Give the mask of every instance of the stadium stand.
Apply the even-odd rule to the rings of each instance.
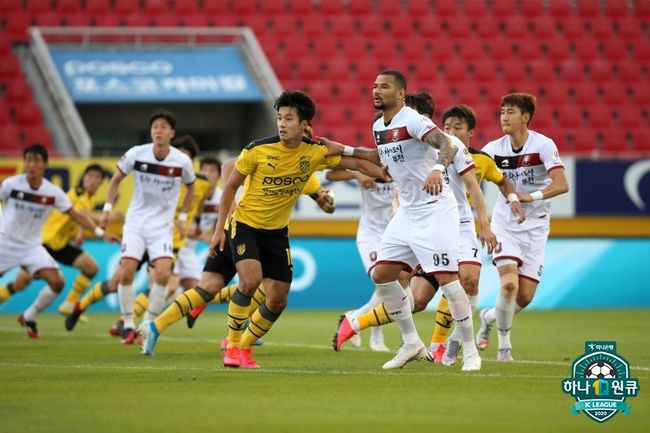
[[[649,154],[648,138],[650,53],[649,27],[650,3],[646,0],[617,1],[565,0],[434,0],[361,0],[357,1],[289,0],[268,2],[257,0],[0,0],[0,127],[2,134],[0,154],[16,154],[28,141],[38,138],[52,146],[45,124],[13,48],[28,41],[28,28],[33,25],[64,26],[192,26],[243,25],[252,27],[284,87],[310,89],[327,108],[327,113],[317,119],[317,129],[345,131],[347,137],[363,138],[368,124],[353,117],[346,119],[331,115],[333,103],[345,104],[337,113],[350,113],[368,105],[371,82],[381,68],[399,67],[409,74],[415,90],[432,89],[440,112],[451,102],[469,102],[477,105],[480,119],[492,119],[492,112],[499,104],[497,91],[524,90],[536,92],[549,112],[538,117],[540,129],[547,129],[563,150],[582,156],[604,156],[624,151],[636,156]],[[596,121],[622,130],[616,145],[585,133]],[[481,123],[478,128],[498,136],[498,126]],[[572,114],[567,117],[564,108],[569,102]],[[556,128],[571,128],[569,132],[552,130]],[[480,139],[494,138],[481,132]]]

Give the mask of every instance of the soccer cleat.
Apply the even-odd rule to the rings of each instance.
[[[227,348],[228,344],[228,342],[227,338],[223,338],[220,342],[220,350],[221,352],[225,352]]]
[[[248,369],[259,369],[260,367],[255,361],[252,355],[252,348],[246,349],[239,349],[240,357],[240,364],[241,368]]]
[[[462,371],[477,371],[481,369],[482,361],[480,355],[476,352],[469,355],[463,359]]]
[[[390,352],[390,350],[386,345],[383,338],[383,334],[378,336],[371,336],[371,337],[369,341],[369,346],[372,352]]]
[[[133,328],[124,328],[123,334],[123,338],[121,340],[121,344],[126,345],[131,345],[136,339],[136,334]]]
[[[67,331],[72,331],[82,315],[83,311],[80,307],[78,302],[76,303],[69,313],[66,315],[65,322],[65,327]],[[61,309],[58,310],[61,311]]]
[[[124,322],[121,318],[114,325],[113,324],[109,330],[110,335],[114,336],[115,337],[119,337],[123,336],[124,330]]]
[[[490,324],[486,321],[485,316],[488,310],[489,309],[482,309],[479,314],[479,328],[476,336],[476,340],[477,348],[481,350],[485,350],[489,344],[489,337],[493,324]]]
[[[234,368],[238,368],[241,366],[241,362],[240,349],[237,347],[232,347],[226,349],[224,353],[223,360],[224,367]]]
[[[40,335],[37,329],[37,326],[35,321],[29,321],[25,320],[24,316],[22,314],[18,316],[17,320],[21,326],[26,327],[28,336],[33,339],[39,339]]]
[[[203,311],[207,308],[207,304],[205,304],[201,306],[194,309],[188,314],[186,316],[186,320],[188,328],[193,328],[198,318]]]
[[[335,351],[340,351],[343,343],[353,337],[356,333],[352,327],[350,322],[345,314],[340,316],[337,330],[333,338],[333,347]]]
[[[61,303],[58,308],[58,312],[62,315],[66,316],[70,314],[73,310],[74,304],[68,303],[67,301],[62,303]]]
[[[454,365],[457,361],[457,356],[461,346],[461,342],[450,338],[447,341],[445,350],[442,359],[442,364],[446,366],[450,366]]]
[[[356,348],[360,348],[362,346],[362,342],[360,334],[357,333],[350,338],[349,341],[352,347]]]
[[[138,329],[138,334],[141,338],[141,353],[148,356],[155,356],[154,350],[159,334],[154,322],[153,321],[148,323],[140,325]]]
[[[512,353],[512,349],[510,348],[504,348],[502,349],[500,348],[497,353],[497,356],[496,360],[500,362],[512,362],[513,360]]]
[[[413,345],[402,345],[394,358],[384,364],[382,369],[391,369],[402,368],[406,364],[414,360],[426,359],[430,360],[426,347],[421,341]]]
[[[429,354],[432,359],[433,359],[434,363],[442,363],[442,360],[445,350],[446,347],[444,343],[440,344],[438,344],[434,347],[432,342],[432,344],[429,349]]]

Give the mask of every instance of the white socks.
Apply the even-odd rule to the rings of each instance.
[[[399,282],[396,280],[392,282],[377,284],[377,290],[380,294],[387,311],[391,318],[396,321],[402,333],[403,342],[407,345],[414,345],[421,342],[413,321],[411,310],[407,295]]]
[[[489,309],[488,309],[484,317],[487,323],[490,324],[494,323],[496,320],[496,313],[495,308],[491,308]],[[515,301],[514,314],[517,314],[525,308],[518,305]],[[471,303],[471,298],[470,301]]]
[[[34,302],[30,306],[23,314],[24,319],[27,321],[34,321],[38,313],[46,308],[51,305],[54,300],[59,294],[55,292],[47,285],[41,289]]]
[[[465,357],[473,353],[477,352],[473,334],[473,324],[469,300],[459,281],[455,280],[445,285],[440,287],[447,299],[452,316],[455,322],[456,329],[453,333],[458,336],[463,346],[463,356]]]
[[[164,299],[167,291],[166,287],[161,285],[157,283],[154,283],[151,288],[149,293],[148,300],[148,306],[144,315],[143,320],[143,324],[149,323],[154,320],[161,313],[164,306]]]
[[[511,348],[510,336],[510,332],[515,312],[516,300],[513,298],[507,299],[501,293],[497,298],[494,310],[495,311],[498,337],[498,346],[500,349]]]
[[[380,296],[376,290],[374,290],[372,295],[368,302],[361,307],[351,312],[351,316],[357,316],[366,313],[372,310],[382,302]]]
[[[475,312],[477,307],[479,295],[468,295],[472,316]]]
[[[133,313],[133,307],[135,300],[136,296],[134,286],[133,284],[122,285],[124,284],[118,284],[118,294],[120,305],[120,310],[123,317],[124,323],[124,327],[127,328],[134,329],[135,327]]]

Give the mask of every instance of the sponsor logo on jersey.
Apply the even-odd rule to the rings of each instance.
[[[262,181],[262,185],[274,185],[278,186],[287,185],[285,186],[291,185],[295,185],[301,183],[305,183],[309,178],[309,174],[304,176],[293,176],[281,177],[265,176]]]

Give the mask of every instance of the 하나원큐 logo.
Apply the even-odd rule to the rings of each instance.
[[[625,401],[627,397],[633,397],[637,395],[640,389],[638,379],[630,377],[629,362],[616,352],[616,342],[606,341],[586,341],[585,346],[585,353],[577,357],[572,366],[572,377],[562,379],[562,390],[576,399],[576,403],[572,407],[572,413],[576,415],[582,412],[590,418],[600,423],[604,422],[610,419],[620,411],[627,415],[630,415],[630,408]]]

